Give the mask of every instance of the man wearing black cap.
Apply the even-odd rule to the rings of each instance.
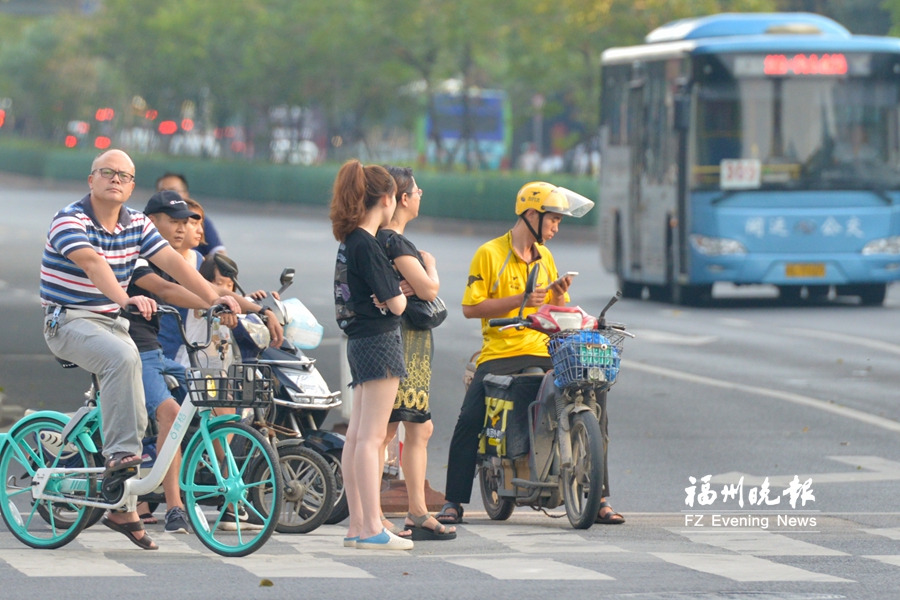
[[[177,321],[169,314],[163,322],[157,314],[149,321],[131,316],[130,334],[139,350],[143,366],[143,380],[148,416],[156,418],[159,426],[158,439],[165,439],[181,407],[175,398],[182,390],[173,394],[166,385],[165,376],[170,375],[183,387],[185,383],[185,368],[179,363],[166,357],[163,350],[161,330],[174,329],[168,336],[181,342]],[[148,296],[159,302],[171,305],[180,309],[204,309],[209,307],[200,298],[175,282],[168,274],[144,261],[138,261],[127,294]],[[162,237],[178,252],[185,241],[189,219],[201,219],[200,214],[194,213],[177,192],[165,190],[152,195],[143,212],[154,224]],[[167,507],[165,530],[171,533],[190,533],[180,494],[178,480],[181,462],[180,449],[163,481]],[[226,290],[210,284],[216,292],[232,297],[244,312],[257,312],[263,310],[260,306]],[[269,319],[271,338],[281,345],[281,328],[276,319]],[[143,504],[139,507],[144,523],[155,523],[155,518]],[[233,327],[236,323],[235,315],[222,315],[221,320],[226,327]]]
[[[166,375],[173,377],[180,385],[178,389],[182,401],[185,382],[185,370],[182,365],[165,357],[159,340],[160,316],[155,313],[149,321],[139,315],[126,315],[130,322],[129,334],[139,351],[142,365],[142,377],[147,415],[157,420],[160,440],[165,440],[181,407],[166,383]],[[202,299],[176,283],[159,268],[139,259],[127,290],[128,296],[147,296],[159,303],[170,304],[185,308],[205,309],[209,306]],[[185,238],[188,219],[199,219],[200,215],[194,213],[176,192],[164,191],[152,196],[143,212],[153,222],[160,234],[177,252]],[[165,531],[169,533],[189,533],[189,528],[180,495],[178,477],[181,465],[181,453],[179,448],[163,481],[163,487],[167,506]],[[144,523],[156,523],[148,508],[139,511]]]

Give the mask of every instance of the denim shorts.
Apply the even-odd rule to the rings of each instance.
[[[140,353],[142,365],[142,378],[145,397],[145,405],[149,417],[154,418],[157,409],[166,399],[173,398],[180,403],[184,400],[186,387],[185,376],[185,368],[179,363],[164,357],[162,349],[158,349]],[[179,383],[179,389],[170,391],[163,375],[172,375]]]

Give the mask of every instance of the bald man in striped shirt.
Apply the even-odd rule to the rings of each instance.
[[[147,259],[209,304],[226,304],[237,314],[241,310],[232,298],[219,296],[201,276],[162,238],[149,218],[139,212],[124,206],[134,189],[135,166],[129,156],[121,150],[107,150],[94,159],[88,179],[90,193],[81,200],[58,212],[51,223],[41,265],[41,300],[45,310],[44,335],[52,354],[99,376],[106,475],[141,465],[142,438],[147,425],[140,355],[128,332],[128,321],[119,314],[131,304],[148,320],[156,310],[156,301],[145,296],[128,296],[126,290],[139,257]],[[140,548],[152,550],[158,548],[143,530],[136,512],[108,513],[102,523],[125,535]]]

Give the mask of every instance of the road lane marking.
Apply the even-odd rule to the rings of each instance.
[[[256,553],[243,557],[218,557],[221,562],[240,567],[261,578],[277,578],[281,577],[298,578],[329,578],[352,579],[375,578],[365,570],[326,558],[321,558],[306,554],[270,555]]]
[[[0,559],[25,575],[31,577],[107,577],[144,576],[144,574],[137,572],[122,564],[107,558],[103,553],[87,550],[68,550],[54,553],[51,558],[46,551],[30,549],[17,550],[13,549],[0,550]],[[140,551],[137,547],[129,543],[132,548]]]
[[[569,553],[591,553],[628,552],[623,548],[609,544],[588,540],[573,532],[548,529],[536,532],[535,527],[484,525],[464,525],[463,528],[483,538],[503,544],[514,551],[526,554]]]
[[[900,555],[864,555],[863,558],[874,560],[887,564],[900,567]]]
[[[730,327],[748,328],[752,326],[752,322],[744,319],[735,318],[727,317],[717,318],[717,321],[725,325],[732,326]]]
[[[689,335],[657,330],[639,329],[637,330],[629,329],[639,340],[654,343],[694,346],[707,345],[718,341],[718,336],[693,335]]]
[[[302,554],[324,553],[336,556],[351,556],[358,558],[367,555],[354,548],[347,548],[343,546],[343,538],[347,528],[339,525],[323,525],[313,531],[301,536],[279,536],[278,541],[290,545],[298,552]],[[380,551],[376,554],[381,557],[410,557],[409,551],[395,550],[397,551]]]
[[[874,528],[876,529],[869,528],[865,529],[861,529],[861,531],[871,534],[886,537],[892,540],[900,541],[900,527],[896,528]],[[872,556],[867,558],[873,558]]]
[[[89,550],[96,552],[115,551],[142,551],[124,536],[112,531],[103,531],[99,529],[95,531],[84,531],[78,535],[75,541]],[[187,543],[178,539],[172,534],[153,532],[152,537],[159,547],[158,553],[165,554],[202,554],[201,552],[190,547]]]
[[[846,553],[798,540],[779,534],[757,529],[744,529],[705,531],[687,531],[677,528],[666,528],[671,532],[680,534],[694,542],[722,548],[740,554],[755,556],[847,556]]]
[[[785,582],[791,581],[806,582],[850,583],[854,581],[810,571],[748,555],[660,553],[655,552],[651,554],[669,563],[705,573],[716,575],[741,582],[770,582],[774,581]]]
[[[896,355],[900,355],[900,345],[874,339],[852,336],[846,334],[834,332],[799,328],[787,328],[785,332],[806,337],[828,341],[832,341],[860,346]]]
[[[613,577],[591,570],[569,565],[545,558],[504,558],[496,557],[489,560],[478,558],[443,558],[446,562],[479,571],[499,580],[577,580],[612,581]]]
[[[890,460],[876,456],[829,456],[828,459],[848,464],[858,469],[851,471],[824,473],[816,473],[796,475],[801,482],[811,477],[816,484],[825,483],[851,483],[900,480],[900,462]],[[737,472],[730,472],[713,476],[711,483],[735,484],[744,476],[744,486],[760,486],[767,478],[771,487],[787,488],[795,475],[769,476],[758,476]]]
[[[843,417],[855,420],[893,432],[900,432],[900,423],[862,411],[819,399],[790,392],[736,383],[657,366],[647,364],[622,358],[621,365],[623,369],[640,371],[687,382],[773,398],[820,410]]]

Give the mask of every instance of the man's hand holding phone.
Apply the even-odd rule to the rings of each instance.
[[[578,272],[570,271],[562,275],[548,286],[548,289],[552,290],[556,296],[563,296],[568,290],[571,285],[573,278],[578,275]]]

